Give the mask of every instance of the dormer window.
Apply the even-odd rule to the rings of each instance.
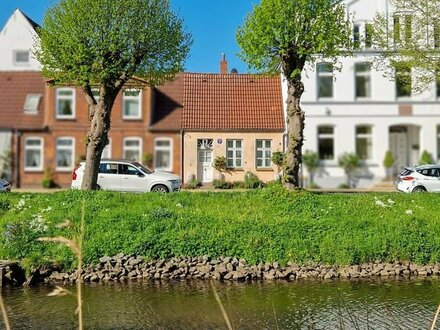
[[[36,114],[38,113],[38,109],[41,97],[41,94],[27,94],[23,109],[26,114]]]
[[[29,64],[30,60],[30,52],[27,50],[15,50],[14,53],[14,63],[17,65],[25,65]]]

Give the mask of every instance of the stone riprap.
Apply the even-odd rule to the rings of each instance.
[[[82,269],[81,276],[83,282],[95,282],[141,280],[204,279],[209,279],[230,281],[287,280],[294,280],[306,278],[325,279],[343,278],[348,279],[375,277],[418,276],[440,276],[440,265],[417,265],[407,262],[385,263],[366,263],[361,265],[347,266],[342,267],[318,264],[312,265],[299,265],[292,263],[282,266],[278,262],[268,263],[260,263],[256,265],[248,265],[246,260],[226,257],[212,258],[206,256],[191,258],[175,258],[150,261],[145,260],[140,256],[119,254],[112,257],[107,256],[100,258],[99,263]],[[76,271],[68,273],[56,271],[47,272],[42,276],[45,283],[60,282],[75,282],[77,278]]]

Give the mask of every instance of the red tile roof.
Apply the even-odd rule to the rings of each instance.
[[[44,99],[45,81],[40,72],[32,71],[20,72],[15,71],[13,72],[0,72],[0,128],[7,129],[17,129],[21,130],[32,129],[42,129],[44,120]],[[41,96],[38,107],[38,114],[25,114],[24,109],[27,94],[40,94]]]
[[[181,127],[182,106],[183,88],[183,74],[178,74],[173,80],[155,88],[153,92],[154,93],[151,118],[150,129],[155,130],[180,131]]]
[[[208,74],[184,73],[184,87],[182,129],[201,131],[205,130],[214,131],[218,130],[275,131],[284,131],[283,102],[282,98],[281,81],[279,76],[258,76],[247,74]]]

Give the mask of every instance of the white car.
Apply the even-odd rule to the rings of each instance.
[[[179,191],[181,187],[181,181],[180,177],[169,173],[152,171],[139,163],[131,161],[119,160],[107,160],[103,159],[100,163],[97,184],[99,189],[117,191],[140,193],[145,192],[160,192],[165,193]],[[72,174],[72,180],[71,187],[77,189],[81,188],[85,164],[83,161],[79,167],[74,170]]]
[[[11,189],[11,184],[7,181],[3,179],[0,179],[0,192],[9,192]]]
[[[440,192],[440,165],[422,165],[424,166],[411,167],[407,167],[398,175],[396,185],[397,190],[408,193],[419,192]]]

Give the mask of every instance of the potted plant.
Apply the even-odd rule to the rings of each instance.
[[[350,188],[354,188],[355,186],[354,177],[356,173],[356,172],[360,166],[360,159],[358,155],[354,153],[351,153],[345,152],[338,158],[338,162],[339,166],[343,168],[347,178],[346,185]]]
[[[433,158],[431,154],[426,150],[423,150],[422,154],[420,158],[419,163],[420,165],[433,164]]]
[[[390,180],[392,176],[392,168],[394,164],[394,158],[390,150],[387,150],[383,161],[383,165],[385,169],[386,175],[386,180]]]
[[[280,151],[277,151],[273,153],[271,159],[274,165],[275,164],[277,167],[276,181],[280,181],[282,176],[282,167],[284,163],[285,157],[284,153]]]
[[[303,163],[307,170],[309,174],[308,186],[310,187],[314,187],[318,186],[314,183],[314,177],[319,167],[319,163],[320,163],[318,154],[317,153],[310,150],[306,150],[303,155]]]
[[[143,155],[143,160],[142,158],[143,165],[144,163],[147,167],[152,168],[153,166],[153,154],[149,153],[147,153]]]

